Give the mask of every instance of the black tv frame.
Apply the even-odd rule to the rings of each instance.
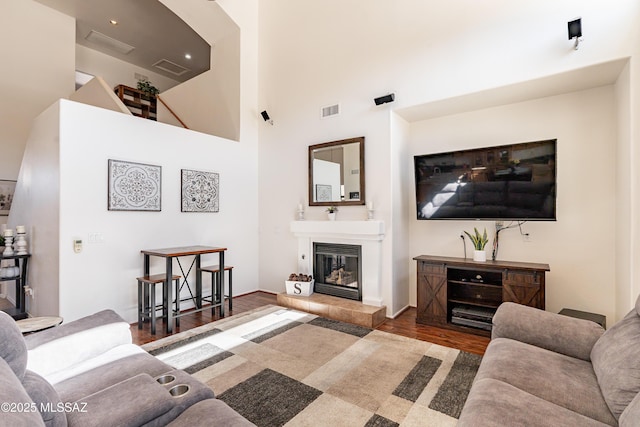
[[[557,189],[557,139],[543,140],[419,155],[414,156],[416,216],[417,220],[478,220],[501,221],[556,221]]]

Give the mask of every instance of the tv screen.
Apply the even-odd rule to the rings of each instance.
[[[483,148],[414,156],[417,219],[421,220],[462,219],[499,220],[536,220],[551,221],[556,220],[556,139]]]

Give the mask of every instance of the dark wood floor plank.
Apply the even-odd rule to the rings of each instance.
[[[471,353],[483,355],[490,338],[455,331],[422,325],[415,322],[416,315],[415,308],[409,308],[394,319],[388,319],[381,325],[377,329],[399,335],[466,351]],[[227,315],[237,314],[251,310],[270,304],[276,305],[276,295],[260,291],[233,298],[233,311],[228,310],[228,306],[224,309]],[[144,323],[142,331],[137,328],[137,322],[130,325],[134,343],[140,345],[153,341],[166,336],[163,320],[158,320],[156,326],[156,335],[151,335],[149,322]],[[191,315],[181,316],[179,327],[174,327],[174,333],[188,330],[219,319],[218,315],[212,316],[210,311],[206,310]]]

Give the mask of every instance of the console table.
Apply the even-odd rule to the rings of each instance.
[[[417,261],[417,323],[454,329],[489,337],[491,328],[491,319],[497,308],[502,302],[513,302],[545,310],[545,273],[551,270],[547,264],[504,261],[496,261],[476,262],[471,259],[423,255],[412,258]]]
[[[219,257],[219,263],[220,271],[224,272],[224,255],[227,248],[206,246],[186,246],[184,247],[178,247],[157,249],[143,250],[141,252],[144,256],[144,276],[149,276],[150,264],[150,257],[155,256],[165,258],[165,271],[167,287],[167,294],[163,299],[166,304],[164,308],[167,317],[166,329],[167,333],[172,333],[174,316],[172,312],[171,305],[173,300],[171,283],[173,275],[173,258],[178,259],[178,263],[183,273],[184,283],[188,284],[187,277],[195,263],[196,285],[196,294],[195,301],[196,309],[189,312],[202,311],[202,285],[201,262],[201,255],[217,253]],[[185,274],[178,258],[186,256],[195,256],[195,257],[190,267]],[[221,291],[224,296],[224,274],[220,274],[218,278]],[[220,309],[220,316],[224,318],[224,298],[221,298],[222,302]],[[181,297],[177,294],[176,298]]]
[[[3,310],[12,316],[16,320],[24,319],[28,317],[26,310],[26,299],[24,286],[27,286],[28,268],[28,262],[31,255],[30,254],[20,255],[15,254],[13,255],[5,256],[0,253],[0,261],[5,260],[12,260],[14,266],[19,267],[19,274],[15,276],[0,279],[0,282],[10,281],[14,281],[15,285],[15,308],[11,308]]]

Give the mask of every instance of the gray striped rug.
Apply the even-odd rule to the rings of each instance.
[[[480,356],[426,342],[332,320],[276,306],[267,306],[262,308],[221,320],[147,344],[143,348],[173,367],[185,370],[211,387],[218,397],[258,426],[455,426],[480,362]]]

